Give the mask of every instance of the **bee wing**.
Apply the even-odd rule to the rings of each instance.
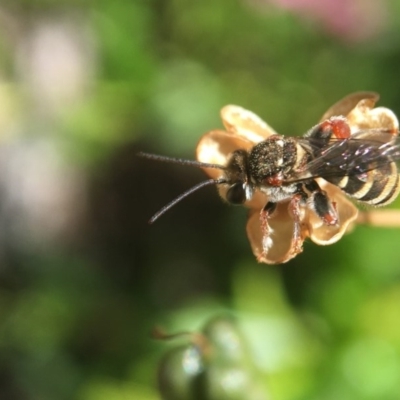
[[[375,92],[362,91],[360,92],[351,93],[337,102],[326,111],[322,117],[321,121],[328,119],[333,116],[345,116],[349,114],[361,101],[364,101],[369,108],[372,108],[379,99],[379,94]]]
[[[400,143],[399,138],[391,133],[376,129],[359,132],[346,139],[337,139],[324,146],[319,146],[317,138],[304,138],[300,140],[301,144],[311,149],[315,156],[311,161],[298,170],[291,181],[299,181],[307,179],[320,177],[324,178],[333,177],[340,177],[358,175],[362,174],[394,161],[397,162],[400,160]]]
[[[252,142],[254,144],[258,143],[266,139],[272,135],[277,135],[277,133],[264,121],[254,113],[239,106],[233,105],[227,105],[221,109],[221,115],[224,125],[228,132],[232,133]]]

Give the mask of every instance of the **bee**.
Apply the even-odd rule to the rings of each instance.
[[[385,108],[372,109],[378,96],[374,93],[362,92],[347,96],[325,113],[323,120],[299,138],[279,135],[270,130],[263,140],[252,138],[261,130],[265,130],[266,124],[252,113],[237,106],[228,106],[223,109],[223,119],[228,130],[227,140],[236,140],[245,127],[245,148],[237,148],[227,153],[225,163],[212,163],[171,158],[144,153],[139,155],[151,159],[201,167],[207,171],[218,170],[219,174],[209,173],[213,178],[196,185],[165,206],[150,219],[151,224],[179,201],[200,188],[209,185],[217,185],[223,198],[229,203],[235,205],[247,205],[251,208],[259,208],[257,221],[253,224],[258,232],[248,226],[248,233],[254,251],[259,261],[278,263],[287,261],[302,251],[302,244],[306,236],[311,236],[322,226],[324,235],[332,235],[325,244],[329,244],[339,239],[356,213],[350,218],[341,216],[341,207],[345,208],[344,201],[338,193],[331,199],[329,186],[335,186],[342,193],[358,202],[374,206],[381,206],[391,203],[398,195],[400,190],[399,171],[396,163],[400,158],[400,150],[397,119],[391,111]],[[267,254],[279,246],[279,227],[270,227],[276,215],[280,213],[290,216],[292,232],[289,247],[279,255],[271,257]],[[257,206],[251,205],[254,198],[261,195],[263,203],[257,202]],[[239,115],[239,122],[232,127],[231,120],[236,120]],[[338,116],[333,114],[341,110]]]

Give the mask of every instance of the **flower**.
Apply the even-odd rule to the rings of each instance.
[[[327,245],[337,242],[345,232],[350,230],[358,215],[358,210],[339,187],[320,178],[316,178],[318,184],[325,192],[336,209],[338,216],[338,223],[328,226],[315,212],[312,208],[305,205],[300,205],[298,218],[300,223],[295,223],[290,205],[290,199],[279,201],[276,208],[272,214],[268,216],[268,227],[267,231],[262,225],[266,219],[260,213],[268,202],[268,198],[266,194],[257,189],[244,205],[250,209],[246,228],[248,237],[254,254],[259,262],[274,264],[287,262],[301,252],[304,240],[308,237],[314,242],[320,245]],[[204,163],[226,165],[232,152],[239,149],[249,151],[257,144],[277,134],[269,125],[253,113],[238,106],[228,105],[221,110],[222,120],[226,130],[214,130],[207,133],[200,139],[196,150],[197,160]],[[324,121],[332,117],[342,116],[350,127],[351,134],[367,129],[385,129],[397,135],[398,123],[396,116],[391,110],[382,107],[373,108],[379,98],[378,94],[370,92],[358,92],[345,97],[328,109],[320,121]],[[213,168],[204,168],[205,172],[213,179],[221,179],[225,171]],[[226,200],[228,185],[222,184],[217,186],[221,197]]]

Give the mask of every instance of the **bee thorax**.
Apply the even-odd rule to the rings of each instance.
[[[249,154],[249,175],[256,185],[260,185],[281,186],[284,180],[290,176],[290,173],[297,164],[298,147],[294,138],[284,138],[277,135],[255,145]]]

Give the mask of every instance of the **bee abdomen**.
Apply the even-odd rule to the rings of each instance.
[[[396,164],[391,162],[363,174],[346,176],[338,179],[334,182],[330,181],[340,187],[345,193],[361,202],[377,206],[388,204],[396,198],[400,190],[399,176]]]
[[[390,203],[395,200],[398,195],[400,191],[400,185],[399,174],[397,168],[397,166],[393,161],[390,165],[392,169],[392,174],[388,176],[387,184],[383,190],[381,195],[377,201],[371,204],[378,206],[382,206]]]

